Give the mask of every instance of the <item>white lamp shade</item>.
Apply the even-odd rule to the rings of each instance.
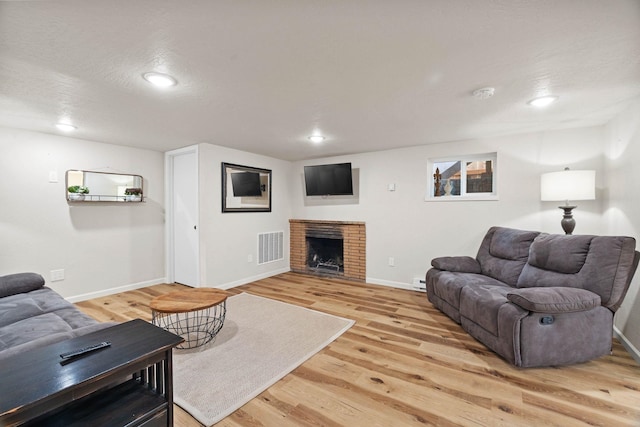
[[[591,170],[565,170],[565,171],[546,173],[541,176],[541,201],[595,200],[595,171]]]

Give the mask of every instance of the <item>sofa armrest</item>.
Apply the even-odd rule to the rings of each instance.
[[[476,259],[468,256],[455,256],[453,257],[439,257],[432,260],[431,263],[432,267],[441,270],[453,272],[472,273],[481,274],[481,269],[480,265]]]
[[[515,289],[507,293],[507,299],[511,302],[526,310],[533,312],[550,314],[585,311],[601,305],[601,300],[600,296],[590,291],[578,288],[558,287],[534,287],[530,288],[525,288]]]
[[[35,273],[18,273],[0,277],[0,297],[4,297],[17,294],[29,292],[40,288],[44,286],[45,282],[44,278],[40,275]]]

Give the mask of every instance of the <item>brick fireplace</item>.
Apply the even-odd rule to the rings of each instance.
[[[364,222],[329,221],[306,220],[290,219],[290,267],[292,271],[301,273],[328,276],[334,276],[364,282],[366,278],[366,234]]]

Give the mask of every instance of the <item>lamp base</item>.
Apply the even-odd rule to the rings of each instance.
[[[572,233],[575,228],[576,222],[572,214],[572,210],[578,206],[559,206],[559,208],[564,210],[563,218],[561,221],[561,225],[566,235],[572,235]]]

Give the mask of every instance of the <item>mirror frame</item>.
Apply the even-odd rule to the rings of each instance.
[[[272,184],[272,171],[268,169],[263,169],[252,167],[222,162],[221,167],[222,182],[221,191],[222,213],[245,212],[271,212],[271,208],[272,194],[271,190]],[[266,180],[264,192],[267,194],[261,197],[266,199],[266,204],[264,207],[253,204],[249,204],[246,206],[234,207],[230,200],[234,196],[228,194],[227,190],[230,179],[230,175],[233,171],[246,172],[251,172],[260,173],[261,181]]]
[[[144,201],[144,180],[141,175],[93,171],[89,170],[72,169],[65,172],[65,192],[67,201],[72,203],[85,202],[92,203],[96,202],[129,203],[139,203]],[[87,173],[99,175],[107,175],[129,177],[133,179],[138,178],[140,183],[140,187],[133,187],[140,190],[140,197],[131,198],[131,196],[124,196],[116,194],[88,194],[84,197],[80,199],[73,199],[68,191],[69,183],[69,173],[80,172],[84,174]]]

